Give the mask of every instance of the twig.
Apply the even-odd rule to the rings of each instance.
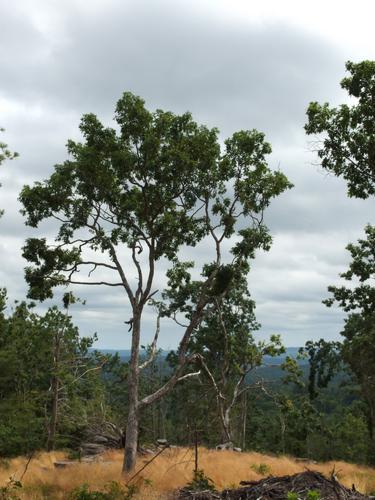
[[[19,481],[22,482],[23,478],[25,475],[28,469],[30,463],[34,455],[35,451],[32,451],[27,461],[23,472],[21,476]]]

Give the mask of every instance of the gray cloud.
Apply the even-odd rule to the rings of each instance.
[[[48,176],[54,164],[66,159],[65,144],[68,138],[78,138],[79,117],[85,112],[94,112],[110,125],[116,101],[124,90],[130,90],[144,97],[151,108],[170,109],[178,113],[189,109],[197,120],[220,129],[223,138],[239,129],[257,128],[264,131],[273,148],[270,164],[286,173],[295,185],[294,189],[274,201],[267,214],[267,221],[274,236],[274,246],[268,254],[258,253],[249,282],[257,305],[258,316],[263,325],[260,336],[279,331],[288,345],[299,345],[309,338],[336,337],[344,320],[340,312],[326,308],[321,303],[328,287],[349,262],[344,246],[361,236],[363,225],[373,219],[374,201],[347,200],[345,184],[339,179],[325,176],[316,166],[303,130],[306,108],[310,100],[338,102],[345,98],[338,84],[343,75],[347,47],[330,43],[318,36],[285,22],[242,23],[214,15],[214,6],[199,10],[191,2],[115,0],[109,2],[41,1],[30,4],[25,1],[3,6],[0,21],[0,125],[7,127],[6,141],[21,153],[21,158],[0,170],[0,206],[6,208],[6,214],[0,221],[0,260],[5,263],[0,270],[0,284],[7,286],[12,299],[23,297],[26,292],[20,248],[25,238],[35,232],[24,226],[17,197],[22,185]],[[129,347],[129,339],[124,332],[129,311],[122,295],[111,290],[88,288],[78,292],[89,300],[86,307],[77,306],[72,313],[85,334],[98,330],[101,347]],[[178,336],[175,326],[164,324],[161,346],[174,347]],[[145,319],[145,343],[152,337],[154,321],[151,312]],[[205,257],[205,249],[200,249],[196,258],[200,263]],[[53,224],[43,228],[49,236],[53,235]],[[157,279],[163,284],[162,270]]]

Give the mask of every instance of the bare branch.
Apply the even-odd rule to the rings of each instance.
[[[152,238],[151,242],[149,245],[149,271],[146,286],[144,291],[142,294],[141,304],[144,305],[149,299],[154,276],[155,264],[155,256],[154,239]]]
[[[113,244],[109,239],[108,241],[110,248],[110,255],[119,273],[122,280],[122,283],[125,288],[128,295],[130,301],[133,307],[135,306],[135,298],[127,279],[123,269],[117,257],[117,255]]]
[[[157,350],[157,344],[160,331],[160,314],[158,314],[157,319],[156,331],[155,332],[154,338],[150,347],[150,355],[148,359],[142,364],[139,366],[139,370],[142,370],[152,363],[152,362],[155,358]]]
[[[203,356],[199,355],[197,355],[197,357],[202,365],[202,366],[210,380],[210,381],[214,388],[219,398],[225,400],[225,398],[222,394],[218,386],[217,385],[213,375],[212,374],[204,360]]]
[[[98,366],[88,369],[81,374],[77,377],[71,382],[72,384],[78,382],[78,380],[82,379],[86,374],[93,371],[97,371],[101,369],[103,367],[104,363],[103,363],[99,366]],[[60,391],[62,390],[66,387],[64,386],[59,386],[61,387],[57,390]]]
[[[200,370],[196,372],[192,372],[178,378],[177,381],[178,382],[185,380],[194,376],[199,376],[201,374],[201,370]]]
[[[114,266],[106,263],[91,261],[81,261],[76,265],[92,265],[96,267],[103,267],[108,268],[113,270],[117,270],[118,269]]]
[[[136,250],[137,246],[135,243],[132,247],[132,259],[137,269],[138,275],[138,285],[135,296],[135,297],[137,301],[142,292],[143,286],[143,275],[141,267],[139,262],[137,258],[136,257]],[[141,245],[140,248],[142,248]]]
[[[206,223],[208,227],[210,233],[215,242],[216,252],[216,263],[220,265],[221,257],[220,242],[218,238],[215,233],[214,228],[211,226],[209,212],[208,213],[209,205],[209,201],[208,197],[206,197],[205,202],[205,207]]]
[[[124,286],[122,282],[118,283],[113,283],[102,281],[98,282],[80,281],[67,280],[66,283],[81,285],[102,285],[114,287],[117,286]]]
[[[224,323],[221,306],[217,298],[216,297],[215,302],[215,303],[218,313],[220,325],[222,329],[224,336],[224,362],[221,372],[222,370],[222,383],[224,383],[229,368],[228,365],[229,361],[228,344],[228,338],[229,338],[225,323]]]
[[[171,318],[176,324],[184,328],[186,328],[189,326],[187,325],[182,323],[178,320],[177,320],[176,316],[176,312],[174,312],[172,317]]]

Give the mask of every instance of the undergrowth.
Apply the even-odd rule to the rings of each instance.
[[[204,472],[203,470],[199,469],[195,471],[194,472],[194,473],[192,481],[186,485],[185,489],[192,491],[207,491],[207,490],[211,491],[215,490],[215,486],[214,483],[211,478],[207,477]]]
[[[89,485],[85,484],[79,487],[72,491],[69,497],[69,500],[131,500],[135,495],[138,491],[138,487],[134,485],[127,485],[123,486],[116,481],[112,481],[105,485],[104,491],[90,490]]]

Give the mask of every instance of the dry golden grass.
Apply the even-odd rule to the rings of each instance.
[[[267,466],[270,474],[279,476],[304,471],[306,467],[329,475],[334,468],[340,481],[350,488],[354,484],[359,491],[366,493],[375,492],[375,469],[341,462],[331,462],[319,464],[300,463],[289,457],[276,457],[255,453],[238,453],[230,451],[218,451],[201,448],[199,452],[199,468],[203,469],[206,475],[212,479],[218,489],[237,486],[241,480],[255,480],[263,478],[256,470],[261,463]],[[24,486],[21,496],[25,499],[62,499],[67,498],[71,490],[85,483],[89,484],[92,489],[103,489],[104,485],[111,481],[122,481],[121,475],[122,453],[118,451],[109,451],[102,457],[100,462],[88,464],[80,463],[61,469],[56,469],[53,462],[65,459],[64,453],[41,453],[33,458],[22,481]],[[194,463],[193,450],[184,448],[176,448],[167,450],[153,461],[136,479],[142,487],[137,499],[165,499],[173,491],[184,485],[191,480]],[[25,469],[26,458],[17,458],[10,461],[9,468],[0,467],[0,485],[5,485],[11,476],[18,480]],[[141,468],[151,457],[149,456],[138,459],[137,469]],[[143,478],[149,480],[152,484],[144,484]]]

